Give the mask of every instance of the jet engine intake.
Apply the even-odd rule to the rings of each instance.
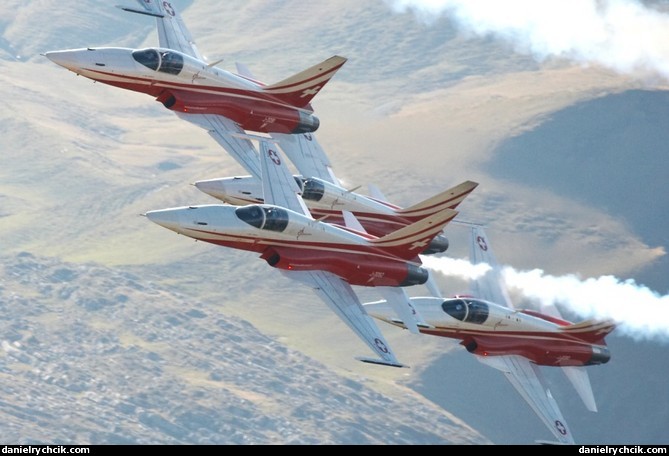
[[[281,256],[276,252],[274,250],[270,250],[270,251],[263,253],[264,254],[260,257],[264,259],[265,259],[268,264],[269,265],[273,267],[277,266],[281,260]]]

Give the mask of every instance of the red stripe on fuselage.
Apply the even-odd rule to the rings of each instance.
[[[560,332],[542,332],[522,331],[496,332],[484,331],[460,330],[452,328],[439,327],[434,329],[419,328],[422,333],[461,340],[464,346],[475,342],[476,346],[474,353],[483,356],[500,356],[516,354],[531,360],[539,365],[558,366],[581,366],[590,364],[593,355],[592,344]],[[605,344],[599,345],[599,347],[605,348]]]
[[[216,86],[198,85],[133,76],[111,73],[93,69],[85,69],[85,71],[113,78],[113,80],[90,78],[103,83],[151,95],[156,97],[166,90],[182,90],[187,92],[202,93],[214,96],[229,97],[237,99],[245,99],[270,103],[277,106],[299,110],[303,109],[284,102],[275,96],[263,91],[257,91],[238,89]],[[155,89],[147,90],[147,86]]]
[[[361,244],[342,244],[304,241],[298,241],[261,238],[249,236],[234,235],[224,234],[206,230],[189,228],[188,232],[200,233],[215,236],[215,239],[207,239],[187,234],[201,241],[242,250],[251,251],[261,253],[269,247],[292,248],[298,249],[317,250],[332,252],[337,252],[343,255],[353,255],[357,256],[361,255],[372,256],[381,260],[387,261],[389,260],[401,262],[406,262],[406,260],[387,253],[382,249],[367,245]],[[414,263],[420,265],[418,258]]]

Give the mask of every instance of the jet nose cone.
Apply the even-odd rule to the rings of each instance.
[[[226,190],[224,185],[220,179],[214,179],[210,180],[197,181],[193,185],[199,190],[207,194],[216,198],[224,200],[226,195]]]
[[[181,211],[176,209],[165,209],[163,210],[158,210],[150,211],[145,214],[147,218],[153,222],[166,228],[174,231],[179,232],[181,227],[180,215]]]
[[[48,59],[57,64],[61,66],[74,71],[81,67],[81,57],[79,51],[65,50],[63,51],[54,51],[48,52],[44,54]]]

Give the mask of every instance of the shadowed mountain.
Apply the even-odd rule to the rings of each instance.
[[[551,191],[623,219],[650,245],[669,246],[666,228],[669,221],[669,201],[666,197],[666,171],[669,113],[669,93],[656,91],[629,91],[578,104],[555,113],[539,126],[524,134],[509,139],[501,144],[485,167],[492,176],[533,188]],[[633,443],[656,444],[666,443],[666,424],[669,419],[669,397],[666,393],[666,373],[669,368],[667,353],[669,345],[652,341],[636,341],[614,334],[608,338],[612,356],[610,363],[588,369],[598,405],[599,413],[588,412],[559,369],[542,368],[578,443]],[[461,348],[441,358],[421,373],[419,381],[413,384],[417,391],[461,417],[496,443],[508,444],[527,443],[550,436],[534,414],[500,373],[479,363]],[[666,255],[633,276],[636,281],[666,293],[669,264]],[[494,403],[494,413],[485,405]],[[578,258],[573,258],[575,270],[578,266]]]
[[[628,225],[651,246],[661,245],[669,250],[669,235],[666,228],[669,223],[669,201],[667,194],[667,162],[669,138],[669,92],[634,90],[581,103],[555,113],[539,127],[525,134],[509,139],[499,146],[493,159],[486,164],[487,172],[496,177],[521,183],[526,186],[548,190],[625,219]],[[669,290],[666,279],[669,274],[669,260],[666,255],[636,275],[637,280],[663,293]]]

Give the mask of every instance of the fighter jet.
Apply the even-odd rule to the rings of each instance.
[[[422,284],[428,280],[428,271],[422,267],[418,256],[428,244],[456,215],[456,211],[445,209],[382,237],[376,237],[349,227],[341,227],[314,219],[300,196],[300,191],[279,150],[263,140],[260,150],[264,203],[238,207],[226,205],[206,205],[181,207],[147,212],[146,216],[153,222],[188,237],[218,245],[257,253],[271,266],[278,269],[288,277],[310,286],[353,331],[378,355],[380,359],[358,358],[365,362],[398,367],[402,367],[374,322],[366,313],[351,285],[377,287],[416,333],[419,322],[413,317],[407,296],[400,287]]]
[[[502,371],[510,382],[561,444],[573,444],[574,440],[565,419],[544,380],[537,366],[554,366],[562,369],[589,410],[596,411],[596,405],[589,378],[584,366],[604,364],[610,360],[610,353],[603,338],[616,327],[611,321],[586,321],[574,324],[563,319],[555,307],[539,311],[515,309],[502,282],[501,269],[494,256],[482,226],[471,224],[471,260],[474,264],[485,263],[491,268],[483,277],[474,281],[472,294],[445,299],[430,297],[411,297],[411,302],[428,326],[418,328],[421,333],[456,339],[481,362]],[[406,327],[403,321],[397,318],[387,301],[363,304],[370,315],[395,326]]]
[[[158,26],[159,47],[136,49],[112,47],[94,47],[46,52],[45,57],[77,74],[102,83],[150,95],[182,118],[203,128],[255,177],[260,175],[257,152],[250,141],[235,135],[248,130],[265,133],[295,134],[315,131],[320,124],[310,104],[313,98],[345,63],[346,58],[334,56],[295,75],[271,85],[265,85],[254,80],[216,67],[219,62],[207,62],[200,53],[181,17],[169,1],[137,0],[141,8],[119,7],[126,11],[154,17]]]
[[[479,185],[471,181],[466,181],[407,208],[402,208],[386,201],[384,197],[374,198],[363,195],[316,177],[304,178],[300,176],[294,176],[312,216],[317,219],[339,225],[345,225],[343,212],[347,211],[352,213],[368,233],[377,236],[382,236],[446,208],[454,209]],[[227,203],[234,205],[256,204],[264,201],[261,181],[250,176],[234,177],[203,180],[193,183],[199,190]],[[442,234],[438,234],[430,243],[424,254],[442,253],[448,249],[448,239]]]

